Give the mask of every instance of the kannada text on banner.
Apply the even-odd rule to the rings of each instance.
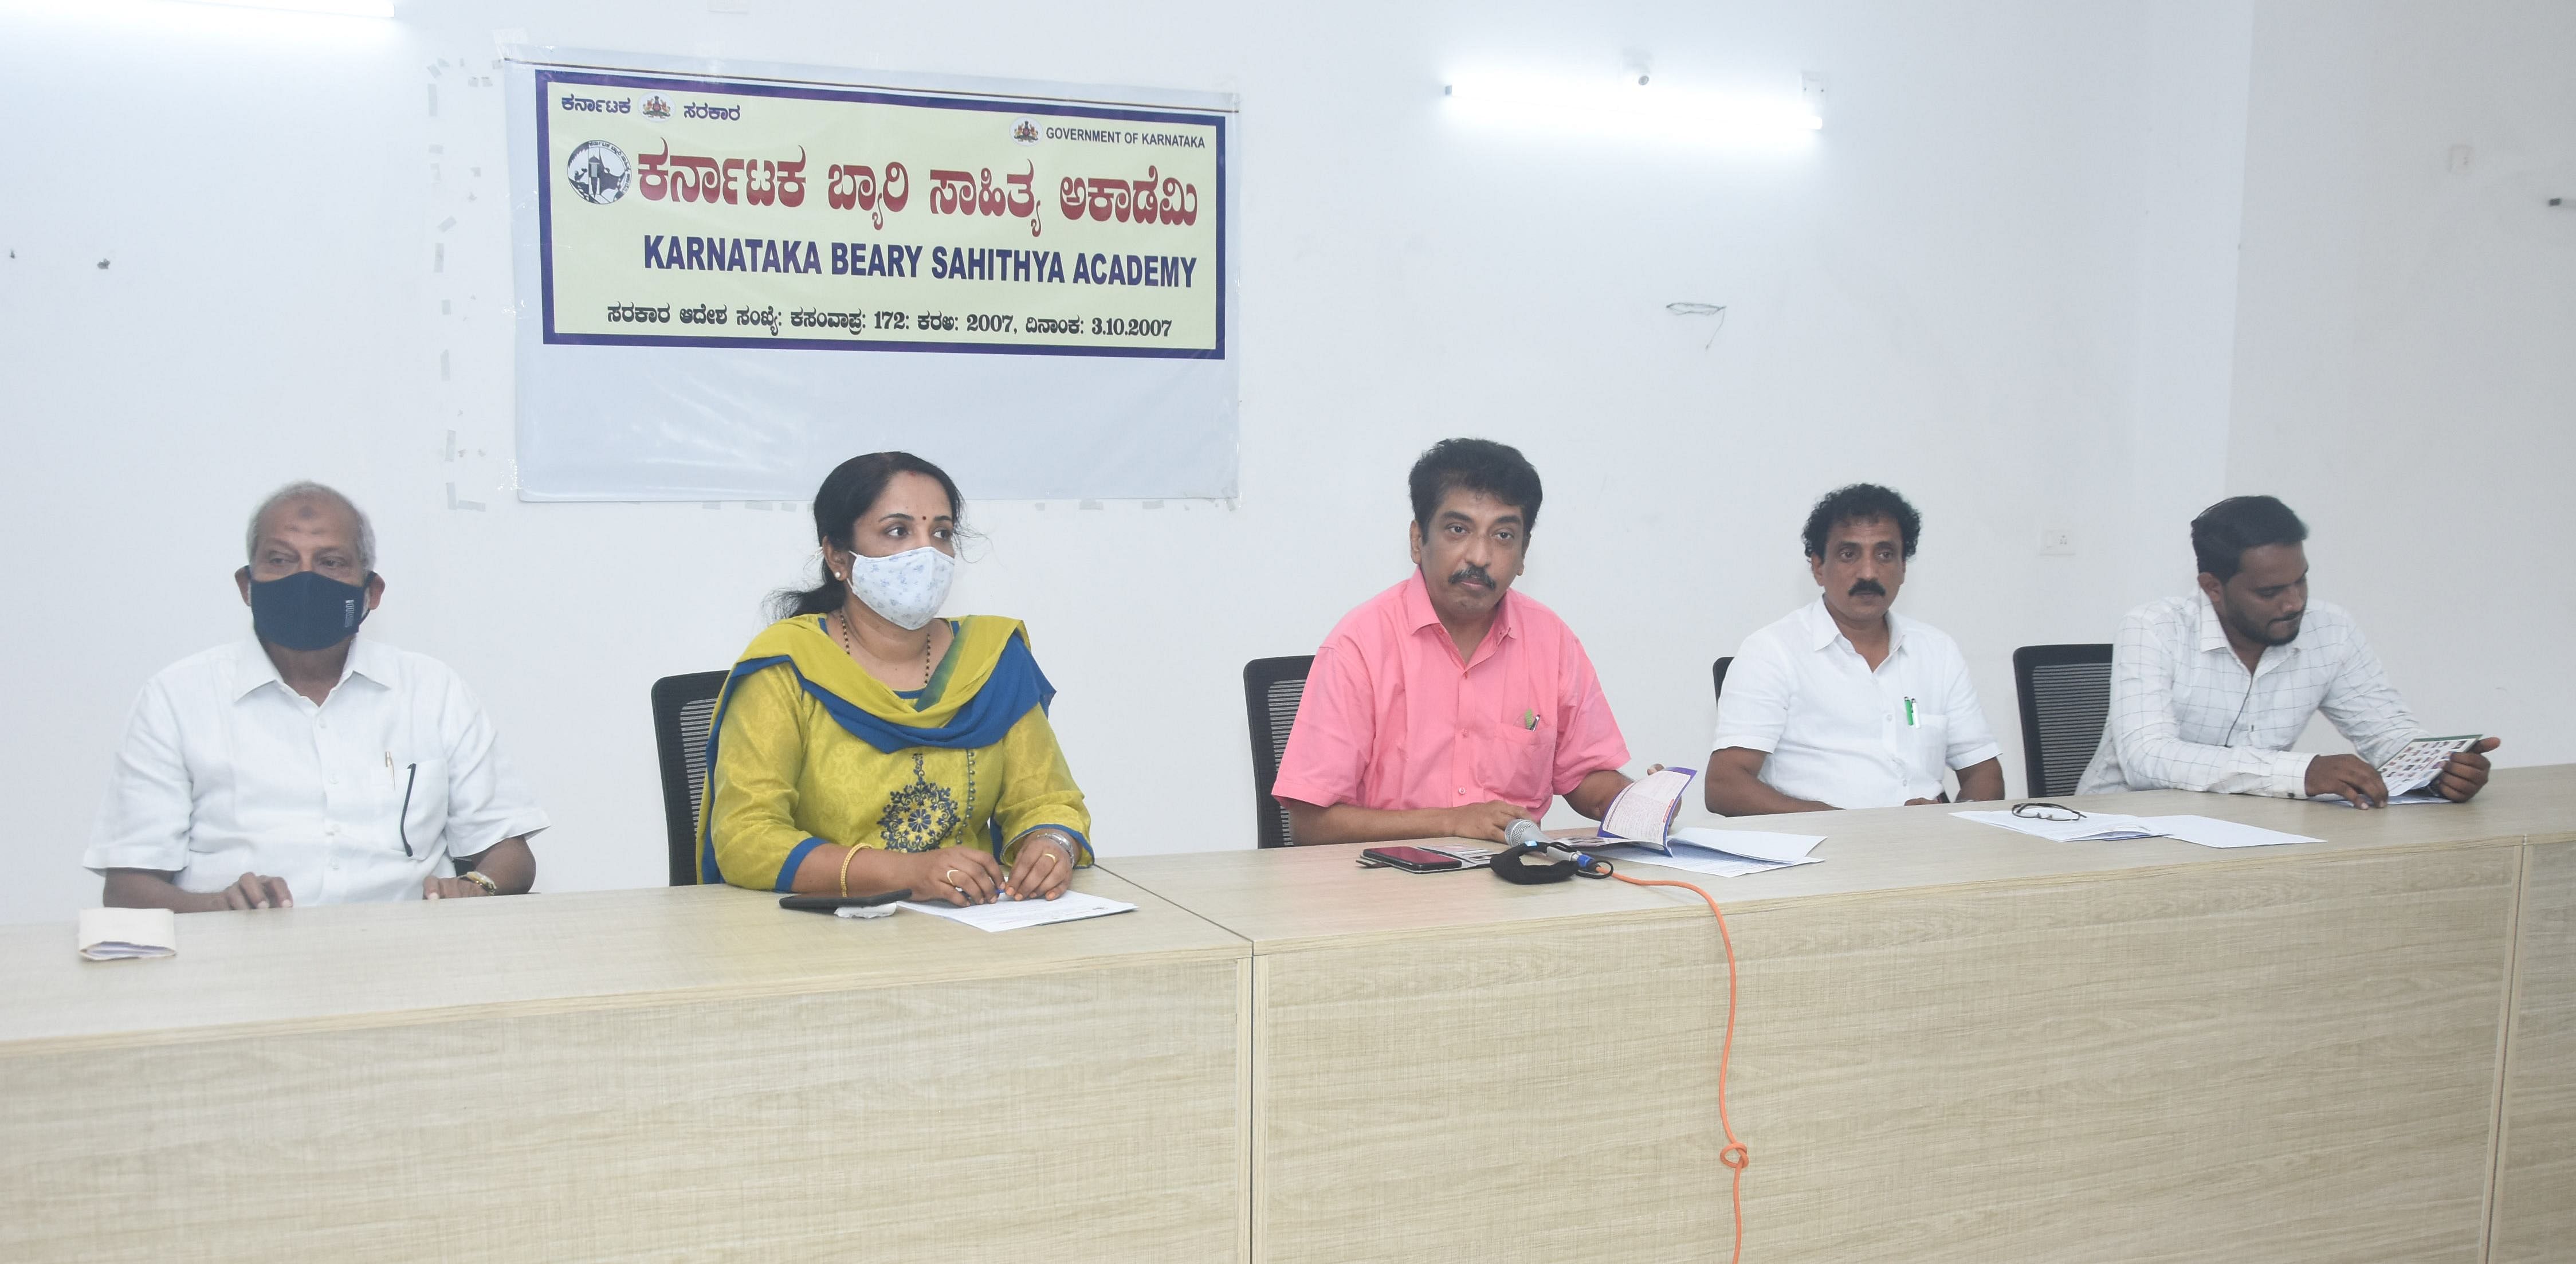
[[[546,343],[986,352],[1223,358],[1223,120],[1207,114],[978,97],[956,98],[655,75],[541,71],[535,77],[540,172],[539,229]]]

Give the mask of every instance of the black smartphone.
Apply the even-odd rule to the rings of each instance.
[[[1363,849],[1362,856],[1405,871],[1418,873],[1462,869],[1466,863],[1455,856],[1422,848],[1406,846],[1387,847]]]
[[[873,907],[912,898],[912,891],[905,889],[876,895],[843,897],[814,895],[789,895],[781,898],[779,906],[783,909],[831,914],[844,907]]]

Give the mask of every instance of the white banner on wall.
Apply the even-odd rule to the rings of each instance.
[[[516,374],[518,468],[523,500],[806,500],[832,465],[863,452],[900,447],[942,463],[975,498],[1231,498],[1238,484],[1231,227],[1232,96],[988,81],[568,55],[548,51],[507,62],[517,303]]]

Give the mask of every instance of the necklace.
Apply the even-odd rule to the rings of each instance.
[[[935,642],[936,621],[925,630],[921,689],[926,690],[933,674],[935,666],[931,655],[932,647]],[[837,628],[839,639],[856,662],[861,660],[850,630],[852,622],[844,611],[839,615]]]

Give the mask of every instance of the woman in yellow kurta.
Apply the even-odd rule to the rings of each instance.
[[[953,482],[933,464],[899,451],[853,458],[827,477],[813,504],[825,572],[819,588],[780,596],[782,618],[755,638],[738,661],[716,707],[700,836],[701,880],[787,892],[864,895],[909,888],[915,898],[975,904],[1005,897],[1055,899],[1087,856],[1088,813],[1047,720],[1053,690],[1037,667],[1021,622],[992,616],[935,619],[954,568],[954,541],[962,508]]]

